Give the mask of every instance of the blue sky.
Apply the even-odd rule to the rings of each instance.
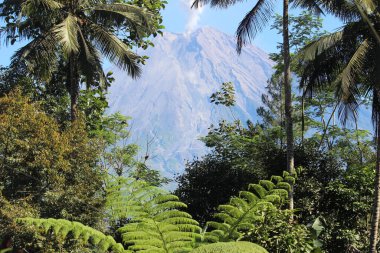
[[[186,32],[186,27],[196,15],[199,19],[192,29],[196,27],[210,26],[233,36],[237,27],[244,15],[252,8],[255,1],[249,1],[237,3],[237,4],[226,9],[212,9],[206,6],[201,13],[194,10],[190,10],[189,5],[191,0],[169,0],[169,3],[163,13],[165,26],[167,31],[178,33]],[[267,52],[275,52],[276,48],[277,42],[281,41],[281,36],[276,33],[276,31],[270,30],[270,23],[265,30],[257,36],[253,42],[255,45]],[[333,31],[340,27],[343,24],[338,20],[330,16],[324,16],[324,29],[328,31]],[[281,14],[282,12],[282,6],[281,1],[277,0],[278,4],[276,6],[275,12]],[[296,14],[301,11],[293,8],[290,13]]]
[[[185,33],[186,31],[193,30],[199,27],[208,26],[214,27],[228,34],[233,35],[240,21],[245,14],[252,6],[252,1],[242,2],[235,5],[227,9],[211,9],[206,6],[201,11],[197,10],[191,10],[189,6],[192,0],[169,0],[168,4],[163,12],[164,22],[167,31],[178,33]],[[272,52],[276,51],[276,44],[282,39],[275,31],[270,30],[268,26],[265,30],[256,37],[253,43],[254,44],[267,52]],[[0,65],[5,66],[9,64],[9,59],[21,44],[16,43],[14,46],[5,46],[1,41],[0,46]],[[324,19],[324,28],[329,31],[332,31],[338,28],[341,24],[337,19],[327,16]],[[276,7],[276,12],[281,14],[281,1],[278,1],[278,5]],[[293,13],[298,13],[300,10],[292,10]]]

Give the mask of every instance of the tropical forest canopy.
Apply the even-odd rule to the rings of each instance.
[[[222,121],[212,126],[202,140],[211,152],[187,162],[184,173],[174,178],[178,186],[172,193],[164,189],[170,180],[148,165],[149,155],[139,156],[140,147],[130,141],[129,117],[118,113],[108,115],[107,89],[114,81],[112,74],[104,71],[102,58],[112,62],[133,79],[142,76],[147,57],[136,53],[153,46],[152,37],[163,36],[162,11],[168,3],[164,0],[83,0],[79,1],[57,0],[4,0],[0,6],[2,48],[22,40],[26,44],[14,52],[10,65],[0,68],[0,252],[135,252],[168,253],[191,252],[195,253],[218,252],[240,253],[293,252],[377,252],[380,248],[378,236],[380,213],[380,2],[373,0],[312,0],[276,1],[284,6],[283,13],[273,14],[274,2],[267,0],[253,1],[252,8],[237,25],[236,38],[237,53],[267,25],[283,36],[276,51],[269,55],[275,66],[262,97],[262,105],[257,111],[260,122]],[[210,95],[210,102],[231,109],[235,106],[235,85],[226,79],[219,91]],[[344,128],[346,122],[356,123],[361,105],[372,106],[373,133],[357,128]],[[342,20],[343,25],[340,30],[330,33],[324,31],[321,20],[326,13]],[[193,9],[203,5],[226,8],[241,2],[233,0],[194,0]],[[301,12],[293,16],[290,7],[302,8]],[[338,116],[342,124],[334,122]],[[294,90],[294,84],[299,88],[300,92]]]

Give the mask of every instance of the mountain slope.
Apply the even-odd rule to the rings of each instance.
[[[265,91],[266,82],[271,74],[272,62],[268,59],[268,55],[254,46],[248,46],[244,48],[242,53],[239,57],[235,50],[236,39],[211,28],[202,28],[189,35],[174,34],[168,32],[154,41],[155,47],[142,52],[150,57],[143,69],[142,77],[137,80],[132,80],[123,72],[115,68],[111,69],[116,80],[110,90],[109,100],[111,112],[119,111],[124,114],[132,117],[132,135],[140,145],[145,146],[147,141],[154,138],[149,148],[151,158],[150,162],[153,167],[162,170],[164,175],[170,177],[177,173],[181,173],[184,168],[184,160],[204,154],[207,148],[198,139],[206,134],[211,123],[216,123],[223,118],[231,118],[231,112],[220,106],[212,105],[209,101],[210,95],[218,89],[223,82],[233,82],[235,86],[237,104],[234,109],[234,115],[244,121],[248,119],[256,121],[255,114],[256,108],[261,104],[261,94]]]

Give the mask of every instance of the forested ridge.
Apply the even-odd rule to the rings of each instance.
[[[374,252],[379,251],[380,188],[380,2],[373,0],[312,0],[254,1],[248,13],[244,13],[236,31],[236,54],[268,25],[283,38],[269,58],[274,62],[273,73],[266,86],[266,93],[262,95],[262,106],[257,109],[258,122],[243,122],[232,113],[236,102],[235,86],[229,79],[219,85],[221,89],[210,95],[210,102],[231,112],[233,121],[222,120],[216,125],[211,125],[208,134],[200,138],[210,153],[187,161],[183,174],[174,177],[177,188],[171,192],[164,187],[172,181],[150,166],[149,148],[142,156],[141,147],[131,141],[133,132],[128,115],[107,113],[108,106],[107,91],[114,81],[113,73],[104,71],[104,60],[113,63],[134,80],[144,74],[144,65],[148,59],[143,50],[154,46],[152,39],[157,36],[165,36],[162,12],[168,2],[164,0],[83,0],[79,1],[57,0],[4,0],[0,5],[2,48],[20,41],[25,42],[13,55],[10,65],[0,68],[0,252],[103,252],[200,253],[223,252],[233,253]],[[227,8],[240,2],[235,0],[195,0],[191,7]],[[373,132],[358,128],[361,106],[372,107]],[[323,15],[331,15],[341,20],[343,27],[333,32],[324,31]],[[282,4],[283,13],[274,13],[274,4]],[[291,7],[297,8],[293,15]]]

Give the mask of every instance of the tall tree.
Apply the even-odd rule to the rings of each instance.
[[[290,61],[291,63],[289,36],[289,0],[283,0],[283,29],[282,33],[283,37],[283,52],[282,50],[284,65],[283,72],[285,95],[285,129],[287,137],[287,169],[291,174],[295,174],[294,163],[294,142],[293,131],[292,108],[292,90],[290,76],[291,76]],[[254,6],[246,15],[240,23],[236,31],[237,43],[237,52],[241,54],[242,47],[249,41],[255,37],[257,33],[262,31],[262,30],[267,24],[272,16],[274,11],[275,1],[269,0],[258,0]],[[226,8],[238,2],[242,2],[242,0],[195,0],[193,4],[194,7],[198,7],[203,4],[209,4],[213,7],[219,7]],[[298,0],[293,1],[296,6],[304,6],[319,12],[321,11],[315,1],[311,0]],[[294,208],[293,191],[290,191],[289,206],[290,210]]]
[[[118,37],[122,33],[125,37],[125,26],[129,37],[133,34],[136,41],[154,32],[151,25],[155,22],[154,15],[145,8],[130,4],[109,2],[99,0],[93,1],[88,0],[80,1],[46,0],[31,0],[21,3],[17,1],[10,0],[3,2],[1,16],[5,17],[7,24],[3,31],[5,33],[6,43],[13,43],[17,38],[31,40],[28,44],[18,50],[12,58],[12,67],[26,66],[30,74],[42,81],[48,81],[58,69],[64,69],[66,74],[64,78],[66,87],[71,98],[71,117],[74,121],[79,113],[77,108],[82,76],[89,85],[98,81],[105,83],[106,77],[102,69],[101,55],[107,58],[128,73],[133,78],[140,76],[140,69],[139,64],[145,59],[133,53],[130,47],[122,38]]]
[[[377,143],[377,155],[375,184],[375,192],[371,225],[370,248],[371,253],[377,252],[378,232],[380,213],[380,42],[378,28],[380,25],[380,4],[376,1],[368,0],[346,1],[330,1],[324,0],[319,2],[329,12],[342,19],[345,23],[344,27],[340,30],[336,32],[322,37],[308,45],[304,50],[302,55],[307,65],[304,72],[302,82],[311,96],[315,90],[329,86],[333,86],[336,90],[336,98],[340,103],[339,114],[344,123],[349,117],[357,118],[357,111],[361,98],[369,95],[372,102],[372,115]]]

